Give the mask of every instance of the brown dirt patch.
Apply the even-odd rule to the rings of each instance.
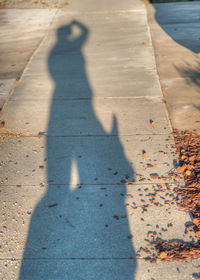
[[[31,133],[27,132],[17,132],[9,130],[5,128],[0,128],[0,141],[2,140],[14,139],[16,138],[27,137],[34,136]]]

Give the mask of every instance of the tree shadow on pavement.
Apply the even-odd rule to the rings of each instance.
[[[183,67],[174,66],[176,69],[185,80],[188,85],[195,85],[196,87],[200,87],[200,59],[199,57],[199,62],[197,59],[194,67],[194,63],[191,65],[187,62],[184,63],[185,65],[184,69]]]
[[[184,2],[182,3],[175,3],[157,4],[153,4],[153,8],[155,9],[155,19],[164,31],[176,42],[180,45],[188,49],[197,54],[200,53],[199,34],[199,27],[200,23],[199,16],[200,9],[199,6],[199,2],[195,2],[189,3]]]
[[[22,263],[19,279],[29,279],[33,280],[46,279],[51,280],[94,279],[109,280],[120,279],[133,280],[136,269],[136,262],[134,249],[132,243],[127,213],[125,208],[126,188],[127,180],[134,180],[134,172],[132,167],[125,155],[123,147],[118,134],[117,118],[113,115],[113,123],[111,132],[107,133],[96,116],[93,108],[92,99],[93,94],[88,81],[85,68],[85,60],[82,52],[82,48],[90,32],[81,22],[74,21],[57,29],[58,39],[49,56],[48,63],[50,73],[55,83],[55,88],[52,100],[46,142],[48,187],[46,193],[36,206],[32,216]],[[74,28],[78,34],[73,35]],[[78,183],[73,185],[77,179]]]
[[[177,43],[181,46],[193,52],[194,54],[194,59],[192,59],[191,64],[184,62],[185,66],[175,66],[176,69],[180,74],[186,81],[187,83],[192,84],[198,87],[200,86],[200,56],[200,32],[199,34],[200,26],[200,21],[199,17],[200,9],[199,1],[195,1],[191,3],[175,3],[157,4],[153,4],[155,11],[155,19],[162,29]],[[166,46],[167,49],[170,46]]]

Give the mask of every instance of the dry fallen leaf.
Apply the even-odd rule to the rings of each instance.
[[[159,175],[156,173],[151,173],[150,176],[152,179],[159,179]]]
[[[191,174],[191,171],[190,170],[186,170],[185,174],[188,176],[192,175]]]
[[[184,166],[179,166],[177,169],[178,173],[183,173],[186,169],[186,165],[182,165]]]
[[[182,155],[181,158],[183,160],[185,160],[187,157],[184,155]]]
[[[39,132],[38,134],[38,138],[43,138],[47,137],[47,132]]]
[[[147,153],[143,148],[142,153],[144,157],[147,157]]]
[[[191,156],[190,158],[189,156],[189,161],[191,162],[195,161],[196,157],[195,156]]]
[[[0,121],[0,128],[3,128],[5,126],[5,122],[4,121]]]
[[[193,224],[197,226],[200,224],[200,220],[196,218],[193,219]]]
[[[152,125],[153,128],[155,126],[155,122],[152,120],[150,120],[150,124]]]
[[[161,259],[165,259],[167,257],[167,253],[166,252],[162,252],[159,256]]]
[[[192,171],[193,170],[193,166],[189,165],[187,167],[188,170]]]

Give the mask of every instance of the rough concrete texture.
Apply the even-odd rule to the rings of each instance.
[[[41,99],[39,103],[37,99],[33,100],[9,100],[6,107],[4,109],[4,118],[6,118],[6,127],[14,131],[34,133],[36,135],[40,132],[48,131],[48,136],[69,136],[92,135],[110,135],[120,133],[120,135],[147,134],[165,134],[171,132],[163,103],[161,99],[141,98],[136,99],[126,98],[96,98],[92,103],[92,100],[76,100],[67,100],[59,98],[61,99],[53,101],[53,108],[51,107],[52,101],[51,99]],[[112,125],[115,117],[117,117],[117,128],[118,132],[112,132]],[[50,112],[56,115],[52,123],[51,121],[51,129],[48,128],[49,124],[49,116]],[[155,121],[155,126],[152,128],[151,120]],[[9,116],[12,109],[13,115]],[[144,111],[142,118],[141,115],[141,111]],[[57,110],[60,113],[57,115]]]
[[[3,106],[6,101],[8,97],[9,93],[11,93],[13,86],[16,80],[14,79],[10,79],[6,80],[0,80],[0,110],[2,110]]]
[[[16,9],[8,10],[4,9],[0,11],[0,42],[1,40],[0,49],[0,65],[1,63],[0,72],[0,108],[1,110],[10,93],[16,79],[20,78],[22,74],[25,67],[30,59],[32,55],[39,45],[44,37],[48,30],[49,25],[55,14],[56,9],[48,10],[24,10]]]
[[[66,98],[86,98],[91,97],[90,88],[93,92],[93,96],[150,96],[161,96],[160,90],[155,75],[151,75],[155,67],[149,35],[144,30],[145,11],[142,10],[138,11],[125,13],[122,11],[110,13],[90,14],[84,14],[78,15],[79,20],[88,29],[82,46],[82,51],[83,57],[77,52],[70,54],[67,51],[68,46],[64,36],[59,36],[59,44],[57,40],[59,35],[64,29],[76,16],[63,11],[59,11],[55,20],[50,34],[43,43],[43,45],[37,52],[37,57],[28,66],[24,75],[41,76],[37,78],[44,80],[43,83],[49,82],[49,76],[52,76],[58,86],[62,86],[61,80],[66,82],[71,80],[71,75],[74,80],[74,72],[76,72],[76,84],[71,83],[71,87],[68,93],[58,90],[56,92],[63,92]],[[90,85],[83,80],[84,71],[86,71],[88,80]],[[53,69],[54,73],[51,73],[51,64],[55,64]],[[78,32],[77,28],[74,25],[74,32]],[[145,74],[145,83],[143,84],[143,76]],[[69,88],[70,84],[66,84],[63,86]],[[110,39],[110,34],[112,34],[112,42]],[[44,96],[43,91],[40,96]],[[106,24],[106,30],[103,28]]]
[[[120,279],[132,280],[151,279],[190,279],[200,261],[180,263],[148,263],[143,259],[155,253],[150,242],[157,238],[193,241],[194,235],[187,234],[186,227],[190,220],[189,213],[180,211],[176,203],[177,198],[173,190],[184,181],[176,174],[177,160],[170,126],[159,85],[144,5],[138,1],[76,1],[57,12],[48,35],[37,50],[25,70],[21,81],[4,108],[1,117],[5,122],[5,129],[12,131],[12,139],[1,141],[1,205],[2,240],[0,254],[1,278],[5,280],[60,279],[103,279],[107,280]],[[19,132],[25,132],[24,137],[14,138],[19,136]],[[141,247],[146,253],[140,253]]]
[[[56,10],[52,9],[51,11],[47,10],[29,10],[13,9],[11,10],[0,10],[0,23],[1,27],[0,32],[1,43],[0,48],[0,59],[1,63],[0,74],[0,79],[6,79],[13,78],[15,79],[21,75],[30,58],[35,50],[39,45],[41,41],[44,37],[48,29],[49,25],[53,18],[55,14]]]
[[[167,182],[179,182],[179,177],[170,179],[168,175],[174,168],[176,164],[176,155],[172,146],[172,140],[165,135],[160,135],[120,136],[114,133],[113,136],[105,135],[100,136],[78,137],[48,137],[48,149],[47,151],[46,141],[37,137],[28,137],[24,139],[16,140],[9,140],[0,142],[2,163],[1,165],[2,177],[1,185],[16,185],[20,184],[33,185],[37,185],[48,182],[56,184],[66,184],[70,183],[77,184],[120,184],[124,181],[130,182],[134,179],[138,182],[152,183]],[[124,152],[129,163],[118,158],[124,154]],[[159,178],[152,178],[151,174],[158,173]],[[146,159],[143,154],[143,149],[147,154]],[[50,163],[46,161],[48,156]],[[105,165],[100,163],[105,161]]]
[[[173,185],[168,188],[164,184],[160,186],[156,201],[160,203],[160,207],[150,202],[150,194],[154,192],[157,187],[156,185],[145,185],[139,184],[130,185],[126,188],[122,185],[100,185],[85,185],[80,188],[76,186],[60,185],[51,185],[51,190],[48,192],[46,187],[29,186],[10,187],[9,191],[5,185],[2,189],[2,196],[3,202],[1,207],[6,210],[3,216],[3,224],[6,230],[2,236],[1,258],[14,258],[18,259],[23,257],[23,251],[26,250],[24,258],[39,258],[52,259],[60,258],[77,259],[120,258],[135,258],[135,254],[141,247],[145,248],[147,245],[146,239],[151,239],[151,232],[156,231],[158,236],[164,239],[183,239],[190,241],[195,235],[184,235],[185,227],[184,223],[188,222],[188,214],[177,211],[177,207],[175,203],[175,196],[173,192]],[[30,225],[29,240],[26,245],[26,234]],[[12,228],[11,226],[8,217],[12,218]],[[144,212],[144,205],[149,205]],[[129,239],[130,234],[134,237]],[[147,186],[148,191],[144,190]],[[169,224],[173,225],[170,229]],[[127,218],[129,222],[127,226]],[[140,257],[147,256],[145,254]]]
[[[123,1],[119,2],[114,0],[109,0],[109,7],[106,0],[99,1],[85,0],[84,2],[80,2],[77,0],[1,0],[0,3],[0,8],[18,8],[22,9],[39,8],[65,8],[66,6],[66,9],[74,12],[97,11],[101,11],[125,9],[125,10],[130,9],[134,9],[141,6],[139,0],[134,1],[126,0],[124,4]]]
[[[63,0],[1,0],[0,3],[0,8],[3,9],[15,9],[13,8],[22,9],[48,9],[57,8],[61,8],[68,5],[69,3],[69,1]]]
[[[200,131],[200,62],[200,38],[199,34],[200,26],[200,20],[199,16],[200,12],[200,7],[199,2],[188,2],[186,3],[176,3],[156,4],[147,6],[148,16],[156,58],[156,62],[163,92],[167,102],[167,105],[171,121],[174,128],[182,130],[195,130]]]
[[[94,280],[98,278],[104,280],[110,279],[115,280],[119,280],[119,275],[123,275],[124,279],[131,280],[135,278],[132,277],[135,266],[134,260],[123,260],[113,259],[101,260],[97,259],[91,260],[36,260],[26,260],[26,274],[32,275],[31,279],[35,280],[39,279],[34,275],[35,270],[38,269],[39,278],[42,279],[46,277],[50,280],[59,279],[59,280],[63,279],[63,274],[66,280],[71,280],[71,275],[75,279],[89,279]],[[177,262],[172,263],[170,262],[164,263],[150,264],[143,260],[138,260],[137,269],[135,279],[142,280],[157,279],[162,279],[171,280],[172,274],[174,280],[185,280],[192,279],[190,271],[195,271],[192,275],[198,275],[198,263],[189,261],[187,265],[188,270],[185,270],[185,263]],[[20,261],[16,260],[8,261],[10,260],[0,261],[0,267],[4,269],[3,275],[4,279],[15,279],[17,273],[19,273]],[[48,276],[46,273],[48,271]]]

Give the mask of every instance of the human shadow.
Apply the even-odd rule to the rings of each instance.
[[[112,130],[107,133],[95,114],[92,101],[92,93],[85,70],[85,61],[82,50],[89,34],[88,28],[76,20],[67,25],[57,29],[58,39],[49,56],[48,65],[51,76],[55,84],[55,88],[52,98],[46,143],[48,187],[45,194],[36,206],[32,216],[22,262],[19,279],[29,279],[33,280],[46,279],[50,280],[95,279],[116,280],[120,279],[133,280],[136,269],[136,262],[125,204],[127,181],[134,180],[134,171],[125,154],[118,132],[117,117],[113,116]],[[74,28],[78,34],[73,35]]]

